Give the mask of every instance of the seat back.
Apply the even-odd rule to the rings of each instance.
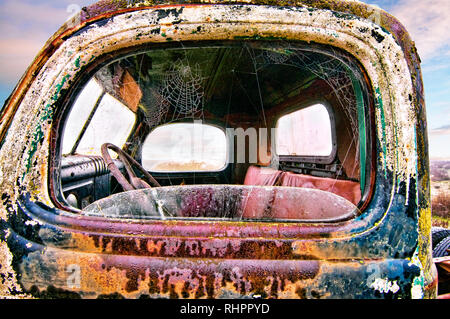
[[[280,180],[281,176],[283,172],[275,169],[264,167],[250,166],[248,170],[244,181],[244,185],[261,186],[275,186]]]
[[[360,184],[357,182],[345,180],[339,180],[335,179],[318,177],[293,173],[289,172],[284,172],[282,175],[280,184],[282,186],[297,187],[318,189],[321,190],[336,194],[346,199],[355,205],[357,205],[361,198],[361,193]]]
[[[357,182],[345,180],[340,180],[293,173],[291,172],[284,172],[270,168],[253,166],[250,166],[245,177],[244,185],[263,186],[275,186],[296,187],[317,189],[333,193],[346,199],[355,205],[357,205],[361,198],[361,193],[360,184]]]

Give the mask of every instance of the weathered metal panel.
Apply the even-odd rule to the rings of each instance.
[[[79,26],[60,31],[42,52],[23,79],[3,113],[1,126],[0,175],[2,194],[0,256],[3,282],[0,295],[16,295],[30,291],[36,296],[43,296],[43,291],[86,297],[95,297],[117,293],[126,297],[137,297],[142,295],[189,298],[261,295],[265,297],[426,297],[435,294],[430,244],[431,213],[430,209],[426,125],[419,59],[406,31],[393,17],[372,7],[354,1],[297,1],[297,7],[279,7],[244,5],[184,5],[136,9],[155,2],[103,1],[100,5],[87,8],[82,14]],[[87,68],[103,56],[124,48],[150,43],[191,40],[265,39],[301,40],[335,46],[352,54],[365,68],[375,93],[376,106],[377,160],[378,167],[373,198],[364,212],[355,219],[330,225],[316,224],[156,221],[119,221],[77,215],[57,210],[51,198],[49,182],[54,168],[49,160],[53,143],[52,129],[67,89],[78,81]],[[81,272],[80,281],[69,282],[72,265],[78,265]],[[374,13],[379,21],[372,20]]]

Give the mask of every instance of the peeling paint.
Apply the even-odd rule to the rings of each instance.
[[[88,298],[111,295],[135,298],[142,296],[174,298],[210,298],[236,296],[252,296],[295,298],[333,298],[339,292],[357,297],[382,297],[378,294],[395,294],[398,298],[424,297],[427,284],[432,282],[430,244],[429,176],[422,160],[426,146],[426,134],[417,123],[425,122],[418,59],[406,31],[390,16],[379,11],[383,23],[381,27],[370,20],[371,8],[359,2],[325,1],[293,1],[299,7],[287,7],[277,10],[270,6],[187,5],[170,7],[134,9],[154,5],[160,1],[104,1],[83,10],[80,28],[61,30],[64,36],[51,38],[54,45],[43,60],[37,59],[29,74],[18,88],[2,118],[0,129],[3,144],[0,150],[0,177],[2,196],[0,218],[2,223],[11,222],[18,234],[6,227],[0,241],[1,279],[0,296],[22,295],[23,291],[31,291],[36,296],[58,294]],[[366,70],[375,93],[377,161],[381,166],[377,172],[374,202],[356,219],[334,225],[249,224],[239,223],[222,224],[206,233],[210,224],[164,220],[156,222],[127,223],[118,225],[117,221],[84,218],[56,210],[49,191],[49,155],[55,114],[61,110],[60,100],[85,69],[103,56],[128,47],[171,41],[210,40],[291,39],[324,44],[330,43],[354,56]],[[69,266],[80,265],[80,289],[73,288],[67,283]],[[356,280],[369,274],[369,266],[375,264],[384,272],[370,284]],[[10,247],[26,248],[15,265]],[[12,223],[21,208],[28,217],[21,225]],[[31,228],[42,243],[36,243],[23,238]],[[44,205],[53,212],[32,220]],[[32,196],[25,205],[22,197],[26,193]],[[274,6],[276,1],[254,1]],[[165,235],[154,235],[165,228]],[[327,287],[333,284],[336,288],[331,291]],[[15,276],[18,268],[22,278]],[[104,19],[96,22],[98,14]],[[14,235],[19,243],[12,243]]]
[[[383,160],[387,168],[396,172],[400,179],[405,180],[410,176],[414,177],[413,164],[399,167],[399,163],[408,163],[407,159],[413,157],[412,150],[400,145],[413,145],[413,134],[406,136],[407,130],[396,130],[393,123],[398,127],[411,127],[410,122],[414,120],[413,107],[400,107],[397,112],[392,112],[393,103],[400,105],[409,104],[409,100],[401,101],[412,94],[411,84],[407,84],[409,73],[404,61],[402,51],[393,40],[391,34],[385,34],[385,42],[390,42],[388,51],[369,35],[364,34],[359,31],[367,22],[357,20],[354,24],[353,34],[366,39],[364,43],[354,37],[352,41],[359,42],[357,53],[352,51],[365,65],[373,81],[385,85],[387,89],[382,91],[378,88],[379,101],[384,100],[380,105],[379,120],[384,128],[380,134],[384,141],[395,140],[395,135],[406,135],[398,145],[390,143],[384,146],[385,152],[396,153],[394,157],[385,155]],[[336,26],[331,36],[335,37],[340,33],[334,44],[347,49],[352,33],[346,28],[338,32],[339,21],[337,17],[327,11],[318,10],[313,12],[311,17],[309,10],[295,9],[287,9],[283,17],[283,22],[287,28],[280,25],[267,7],[253,7],[247,12],[243,6],[241,11],[246,12],[238,17],[233,11],[231,14],[221,7],[217,7],[212,11],[195,8],[185,8],[176,16],[186,22],[194,17],[200,21],[206,19],[232,21],[247,20],[251,23],[256,23],[262,19],[266,22],[259,33],[272,32],[277,32],[279,37],[285,37],[290,34],[298,36],[305,32],[309,34],[309,41],[326,42],[326,38],[330,36],[326,30],[325,34],[318,26],[327,21],[326,26]],[[77,55],[70,56],[71,64],[65,55],[61,56],[65,61],[55,62],[49,61],[48,65],[78,65],[87,64],[101,54],[95,52],[100,48],[105,47],[110,51],[121,47],[125,44],[119,44],[133,34],[141,34],[139,42],[148,41],[167,41],[163,35],[156,36],[151,33],[157,23],[173,23],[174,15],[168,15],[158,21],[158,14],[148,10],[144,14],[132,12],[126,16],[136,16],[133,20],[135,26],[124,34],[116,34],[124,23],[129,25],[129,19],[122,15],[107,23],[104,28],[96,28],[90,29],[75,38],[68,39],[60,49],[61,53],[69,51],[67,47],[78,47],[78,50],[83,50],[83,56]],[[235,24],[229,25],[212,24],[203,28],[203,32],[192,35],[191,31],[198,29],[194,24],[179,23],[179,31],[175,34],[173,24],[163,33],[175,40],[181,37],[187,40],[191,38],[199,40],[213,32],[216,38],[226,37],[235,28]],[[44,112],[41,112],[40,119],[36,125],[27,158],[27,167],[30,167],[33,158],[44,135],[42,127],[48,123],[53,111],[51,106],[47,105]],[[50,93],[50,100],[54,101],[76,72],[68,68],[59,73],[61,78],[56,83],[54,91]],[[386,75],[378,73],[380,69],[373,69],[372,59],[377,60],[377,65],[384,65],[381,71]],[[99,38],[100,42],[94,46],[90,37]],[[39,180],[25,182],[34,184],[38,189]],[[366,48],[366,43],[371,43],[375,50]],[[275,30],[270,23],[271,19],[277,23]],[[106,36],[105,30],[116,39],[110,39]],[[57,52],[52,59],[53,61],[59,56]],[[399,158],[395,161],[390,161],[389,158]],[[82,46],[80,41],[85,41],[86,45]],[[389,80],[385,77],[390,72]],[[246,39],[252,35],[245,34]],[[298,25],[298,21],[302,21],[302,25]],[[372,54],[379,51],[378,56]],[[387,119],[396,117],[392,121]],[[398,90],[399,87],[406,91]],[[23,177],[27,174],[25,170]]]
[[[16,273],[12,265],[13,256],[9,248],[6,243],[2,238],[8,238],[10,233],[5,233],[0,236],[0,262],[1,260],[0,269],[0,297],[5,298],[5,297],[14,298],[28,298],[32,297],[31,295],[24,293],[22,288],[17,278]]]
[[[391,292],[395,294],[396,293],[400,290],[400,288],[397,283],[397,281],[390,281],[387,279],[378,278],[369,286],[372,288],[382,293],[386,293]]]
[[[425,285],[424,274],[423,269],[424,269],[418,257],[418,248],[411,261],[411,265],[416,265],[420,270],[420,275],[414,278],[411,290],[411,293],[412,299],[422,299],[424,296],[424,291]]]

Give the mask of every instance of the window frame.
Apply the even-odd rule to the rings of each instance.
[[[328,165],[334,163],[337,153],[337,139],[335,117],[333,109],[329,103],[325,100],[315,100],[304,104],[300,106],[296,106],[289,108],[284,112],[277,117],[274,121],[276,130],[275,143],[274,147],[275,155],[279,160],[281,162],[307,163],[324,164]],[[316,156],[294,155],[279,155],[277,151],[277,142],[278,138],[279,122],[282,117],[286,116],[313,106],[318,104],[323,105],[327,111],[329,116],[330,122],[332,149],[330,155],[326,156]]]
[[[93,62],[85,67],[85,71],[78,75],[68,92],[57,102],[60,106],[55,114],[55,120],[52,130],[49,159],[50,166],[49,183],[50,196],[56,208],[66,212],[78,214],[79,210],[73,208],[68,205],[62,193],[61,180],[59,171],[61,166],[62,146],[60,134],[64,127],[70,111],[70,105],[74,102],[86,83],[103,67],[127,57],[148,51],[148,44],[140,44],[117,50],[114,55],[108,54],[100,56]],[[331,51],[339,53],[338,59],[347,61],[351,63],[350,69],[359,73],[364,84],[364,102],[366,129],[367,150],[366,157],[366,167],[360,169],[365,169],[368,177],[365,184],[361,185],[363,189],[361,200],[357,206],[361,214],[368,208],[375,191],[377,167],[376,151],[375,110],[374,90],[370,79],[364,67],[356,57],[350,53],[335,47],[324,44],[317,44],[309,43],[299,40],[288,40],[306,51],[314,51],[322,54],[329,55]],[[223,45],[237,40],[203,40],[200,44],[196,41],[186,41],[181,45],[175,42],[159,43],[150,49],[176,48]],[[195,176],[207,176],[225,172],[234,166],[228,155],[227,166],[221,172],[196,172]],[[172,173],[152,173],[155,176],[183,177],[190,172],[174,172]],[[304,105],[310,106],[319,103],[329,103],[324,100],[313,100],[307,99]],[[285,112],[280,113],[280,117],[296,110],[286,107]],[[292,224],[305,225],[311,224],[307,221],[293,221]],[[319,222],[324,225],[335,224],[337,220]],[[202,219],[195,221],[201,223],[210,222],[210,220]],[[278,117],[272,121],[272,127],[276,124]],[[268,224],[277,225],[281,222],[277,221]],[[134,132],[138,124],[137,120],[132,131]],[[127,149],[128,140],[123,148]],[[224,221],[230,223],[236,223],[233,221]],[[210,120],[208,124],[213,124]]]

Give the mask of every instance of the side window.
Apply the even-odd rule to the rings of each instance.
[[[286,115],[280,118],[277,123],[276,146],[277,155],[282,156],[322,157],[328,157],[332,155],[333,151],[333,127],[329,111],[323,104],[316,104]]]
[[[227,141],[225,133],[220,129],[216,127],[195,122],[196,123],[182,123],[170,124],[158,127],[149,134],[143,146],[142,159],[143,167],[148,170],[154,172],[187,172],[218,171],[223,170],[227,163]]]
[[[136,115],[126,106],[108,93],[107,94],[94,78],[85,87],[78,97],[70,113],[64,133],[63,142],[63,156],[74,153],[86,155],[100,155],[100,151],[101,145],[108,142],[122,147],[126,141],[133,127],[136,120]]]

